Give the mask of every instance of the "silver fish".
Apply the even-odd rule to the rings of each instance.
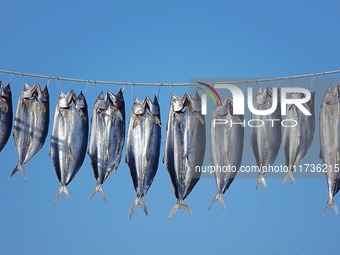
[[[13,119],[12,100],[12,96],[10,87],[9,83],[5,88],[0,80],[0,152],[2,151],[8,141],[11,132]]]
[[[338,213],[338,209],[334,201],[334,197],[340,189],[340,176],[339,172],[340,162],[340,127],[339,123],[340,117],[340,106],[338,90],[337,88],[333,90],[331,85],[326,91],[323,97],[320,113],[319,131],[320,133],[320,158],[322,159],[323,163],[327,165],[327,169],[326,176],[328,187],[328,200],[324,209],[324,214],[328,207],[332,206],[335,212]]]
[[[305,108],[313,115],[308,116],[298,109],[296,105],[288,105],[287,110],[286,119],[292,119],[296,121],[297,125],[294,127],[284,127],[283,140],[282,140],[285,153],[285,161],[286,165],[290,170],[284,178],[282,185],[283,186],[289,177],[294,185],[295,181],[293,176],[293,172],[299,161],[303,159],[307,153],[312,143],[314,134],[315,126],[315,110],[314,108],[315,92],[311,92],[311,98],[309,102],[304,104]],[[303,98],[304,94],[302,93],[292,93],[290,98]]]
[[[192,214],[191,210],[184,200],[190,193],[200,178],[201,172],[195,170],[196,166],[201,166],[203,162],[205,149],[206,138],[205,129],[205,122],[204,117],[201,113],[201,100],[197,92],[193,99],[187,92],[180,98],[172,93],[169,115],[167,125],[165,148],[165,153],[163,161],[169,173],[177,201],[170,213],[169,220],[179,208],[182,208],[190,214]]]
[[[97,184],[90,197],[89,202],[98,191],[104,200],[106,200],[104,191],[102,185],[107,178],[112,172],[117,170],[121,159],[125,136],[125,105],[122,91],[121,90],[115,95],[108,91],[105,97],[102,91],[98,97],[94,104],[92,115],[90,139],[88,151]]]
[[[221,204],[224,209],[224,201],[222,196],[230,186],[234,179],[240,166],[242,158],[244,135],[244,126],[243,122],[244,118],[243,115],[233,115],[233,103],[232,98],[229,97],[223,105],[216,106],[213,111],[210,130],[211,132],[210,158],[212,162],[213,166],[227,167],[228,171],[214,171],[217,190],[217,192],[210,205],[209,210],[218,199]]]
[[[132,205],[128,216],[131,217],[137,205],[140,205],[147,216],[148,214],[147,208],[143,200],[143,198],[147,193],[152,183],[157,171],[159,159],[161,139],[161,129],[160,108],[156,95],[153,101],[148,97],[147,97],[141,102],[136,98],[133,105],[130,118],[127,139],[126,154],[126,158],[125,160],[129,167],[134,186],[137,196]]]
[[[259,177],[256,183],[255,189],[256,191],[261,182],[265,189],[268,189],[264,178],[264,175],[268,166],[273,164],[277,156],[281,143],[281,115],[280,108],[277,104],[276,110],[271,114],[267,115],[256,115],[252,113],[252,119],[257,119],[263,122],[257,124],[258,125],[261,127],[251,127],[250,130],[250,140],[252,147],[253,152],[259,172]],[[273,88],[267,86],[262,94],[261,88],[259,88],[254,100],[254,108],[258,110],[267,110],[273,108],[273,96],[279,96],[279,88],[277,88],[278,92],[273,94]],[[263,123],[262,127],[259,125]]]
[[[49,95],[47,87],[46,85],[42,90],[38,84],[31,88],[29,85],[25,84],[20,94],[15,115],[14,124],[13,136],[18,156],[18,164],[13,170],[10,176],[11,178],[16,172],[20,171],[26,179],[26,173],[24,167],[25,164],[41,149],[45,142],[48,131],[49,119]]]
[[[60,185],[55,203],[57,203],[61,194],[64,193],[71,202],[71,199],[66,187],[74,178],[83,163],[85,157],[88,138],[88,113],[87,104],[84,96],[81,91],[78,98],[72,89],[67,95],[61,93],[57,102],[55,111],[50,146],[50,154]]]

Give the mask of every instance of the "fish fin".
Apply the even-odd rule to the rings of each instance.
[[[178,209],[182,208],[183,209],[187,212],[188,212],[191,217],[192,213],[192,212],[189,206],[182,200],[178,200],[172,209],[169,215],[168,220],[172,220],[171,219],[175,213],[176,213]]]
[[[104,201],[105,202],[106,202],[106,198],[105,193],[102,187],[102,184],[98,183],[94,189],[88,201],[89,204],[90,202],[97,192],[99,192],[101,195]]]
[[[266,182],[263,175],[264,174],[260,174],[260,175],[257,180],[255,188],[255,192],[257,190],[260,183],[264,186],[265,190],[267,190],[267,187]]]
[[[224,207],[225,209],[225,204],[221,193],[217,193],[214,197],[210,204],[210,205],[208,209],[212,209],[211,208],[217,200],[219,201],[223,209]]]
[[[134,211],[138,204],[139,205],[141,206],[143,210],[147,217],[148,215],[148,213],[147,208],[142,197],[137,196],[133,203],[132,204],[131,208],[129,212],[129,217],[130,219],[134,212]]]
[[[66,187],[67,186],[61,185],[58,191],[57,196],[55,201],[55,205],[57,205],[60,195],[63,193],[65,194],[69,201],[70,202],[71,202],[71,198]]]
[[[288,178],[290,179],[293,185],[295,185],[295,180],[292,172],[290,171],[289,171],[284,178],[282,184],[282,189],[284,185]]]
[[[323,213],[323,215],[325,214],[329,206],[332,206],[335,213],[336,214],[338,214],[338,209],[334,201],[334,198],[332,197],[330,198],[329,198],[325,206]]]
[[[10,178],[12,178],[15,173],[19,171],[21,172],[25,180],[27,180],[27,176],[23,165],[24,164],[18,163],[19,164],[15,167],[10,175]]]

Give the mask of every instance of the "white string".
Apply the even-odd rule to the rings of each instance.
[[[199,82],[193,83],[153,83],[131,82],[107,81],[98,81],[85,79],[71,78],[67,78],[56,76],[43,75],[11,71],[7,70],[0,70],[0,73],[5,73],[15,75],[19,75],[23,76],[39,78],[48,79],[48,78],[61,81],[65,81],[83,83],[87,81],[90,83],[93,83],[109,85],[121,85],[123,84],[133,86],[191,86],[197,86]],[[329,75],[333,74],[340,73],[340,70],[332,70],[334,71],[320,72],[322,73],[307,74],[291,76],[274,78],[256,79],[249,79],[233,81],[223,82],[213,82],[210,84],[237,84],[248,83],[265,82],[283,80],[303,78]]]
[[[57,77],[56,79],[59,92],[60,95],[62,91],[61,90],[60,81],[59,83],[59,78]]]
[[[315,76],[312,76],[311,81],[310,90],[313,91],[314,77]]]
[[[21,73],[22,81],[25,86],[25,84],[24,73]]]
[[[10,84],[12,79],[13,73],[14,72],[11,72],[8,84]]]

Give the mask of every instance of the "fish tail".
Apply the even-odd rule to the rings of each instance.
[[[129,212],[129,217],[130,219],[134,212],[134,211],[138,204],[139,205],[142,207],[142,208],[145,214],[148,216],[148,213],[147,208],[142,197],[137,196],[133,203],[132,204],[131,208]]]
[[[255,188],[255,192],[257,190],[260,183],[264,186],[265,190],[267,190],[267,186],[266,182],[264,178],[264,176],[261,172],[257,180]]]
[[[12,178],[14,174],[18,172],[19,171],[20,171],[25,179],[26,181],[27,179],[27,177],[24,167],[22,163],[18,163],[17,165],[13,170],[10,175],[10,178]]]
[[[88,202],[89,204],[90,202],[97,192],[99,192],[101,195],[104,201],[105,202],[106,202],[106,198],[105,193],[103,189],[101,184],[99,183],[98,183],[91,194],[89,199]]]
[[[172,209],[169,215],[168,220],[170,220],[176,212],[177,210],[181,208],[185,210],[185,211],[189,213],[190,217],[192,214],[192,212],[189,206],[182,200],[178,200]]]
[[[325,206],[323,214],[325,214],[329,206],[332,206],[335,213],[336,214],[338,214],[338,209],[334,201],[334,198],[332,197],[330,197],[327,202]]]
[[[217,200],[219,201],[223,209],[224,207],[225,209],[225,204],[221,193],[217,193],[212,200],[208,209],[212,209],[211,208]]]
[[[284,185],[288,178],[290,179],[293,185],[295,185],[295,180],[292,172],[290,171],[289,171],[284,178],[282,184],[282,189]]]
[[[57,196],[55,201],[55,205],[57,205],[59,198],[62,193],[64,193],[70,202],[71,202],[71,198],[65,185],[61,185],[58,191]]]

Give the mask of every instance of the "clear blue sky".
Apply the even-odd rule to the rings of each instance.
[[[340,12],[340,1],[200,1],[34,1],[2,0],[0,6],[0,69],[88,79],[142,82],[189,82],[193,77],[217,78],[275,77],[340,69]],[[87,200],[95,185],[94,179],[88,156],[76,178],[69,186],[72,204],[63,196],[55,207],[54,201],[59,185],[48,153],[51,128],[43,149],[25,166],[29,178],[26,182],[18,173],[10,182],[8,176],[16,164],[17,158],[12,136],[0,156],[0,254],[208,254],[322,254],[335,254],[338,250],[340,218],[330,209],[323,218],[322,213],[327,197],[326,178],[310,179],[298,179],[295,187],[288,182],[281,190],[281,179],[267,179],[268,192],[261,187],[254,193],[255,179],[236,179],[224,196],[227,208],[223,211],[217,203],[209,212],[208,206],[216,190],[214,179],[201,179],[186,201],[193,211],[192,218],[181,209],[169,223],[167,217],[175,201],[168,174],[161,162],[153,184],[145,198],[150,213],[148,217],[137,207],[132,219],[128,219],[128,213],[135,194],[127,165],[122,160],[117,174],[108,179],[104,186],[108,201],[104,204],[98,194],[89,205]],[[165,128],[171,90],[163,87],[160,94],[163,127],[161,157],[164,151]],[[317,133],[312,148],[302,163],[320,163]],[[254,159],[250,149],[249,136],[246,135],[242,164],[254,164]],[[23,83],[21,77],[12,77],[12,84],[14,107]],[[65,92],[72,88],[78,92],[86,89],[86,84],[61,82],[61,89]],[[157,93],[158,88],[135,88],[135,95],[140,98]],[[52,116],[58,94],[56,83],[51,81],[50,92]],[[90,85],[85,93],[91,111],[97,92]],[[125,90],[126,110],[129,117],[132,103],[131,87]],[[324,87],[319,87],[317,94],[317,113],[320,107],[320,100]],[[120,87],[97,86],[98,91],[110,89],[115,93]],[[25,78],[25,82],[45,84],[46,80]],[[181,94],[190,88],[175,88],[175,93]],[[0,74],[0,78],[6,83],[10,80],[8,75]],[[283,163],[282,147],[276,163]],[[340,198],[334,199],[340,207]]]

